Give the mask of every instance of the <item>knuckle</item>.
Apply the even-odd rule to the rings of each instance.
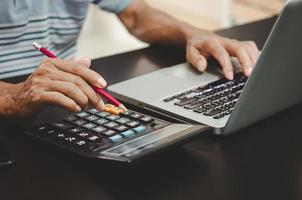
[[[78,65],[74,64],[72,67],[72,71],[76,73],[80,73],[82,71],[82,67]]]

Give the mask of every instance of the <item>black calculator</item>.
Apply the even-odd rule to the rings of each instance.
[[[131,162],[144,156],[160,150],[171,145],[179,143],[203,131],[207,127],[200,125],[175,124],[144,114],[131,110],[126,111],[119,114],[113,114],[109,112],[97,110],[93,108],[86,111],[70,115],[63,119],[42,125],[41,125],[25,132],[29,134],[56,145],[87,157],[97,158],[125,162]]]

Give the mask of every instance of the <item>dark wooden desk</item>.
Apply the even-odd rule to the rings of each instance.
[[[0,200],[23,199],[37,200],[80,199],[90,200],[121,199],[228,199],[234,200],[258,199],[302,199],[302,132],[300,126],[302,108],[299,106],[259,123],[233,136],[221,138],[211,136],[201,137],[186,145],[160,154],[141,162],[134,166],[117,165],[83,158],[45,143],[23,134],[22,129],[17,127],[20,122],[13,124],[0,126],[2,135],[10,142],[17,163],[14,168],[0,171]],[[145,49],[100,59],[94,61],[94,68],[105,76],[110,83],[116,82],[164,67],[183,62],[183,53],[155,47]],[[275,20],[273,17],[267,20],[222,31],[220,33],[234,38],[255,40],[261,48]],[[65,111],[58,109],[47,109],[40,115],[40,120],[53,119],[63,115]],[[25,79],[21,77],[8,80],[14,82]]]

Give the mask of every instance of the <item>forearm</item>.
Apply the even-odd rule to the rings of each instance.
[[[131,5],[123,12],[119,16],[122,21],[131,33],[140,39],[146,42],[151,43],[173,45],[177,45],[184,46],[186,43],[188,38],[198,30],[190,25],[181,21],[180,21],[173,17],[151,7],[143,1],[137,0]]]

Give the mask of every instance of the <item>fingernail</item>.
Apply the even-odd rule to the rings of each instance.
[[[227,76],[229,80],[233,80],[234,77],[232,76],[234,76],[232,71],[228,71],[227,74]]]
[[[76,107],[76,111],[79,112],[81,111],[81,107],[77,105]]]
[[[198,61],[197,64],[197,68],[202,71],[203,71],[204,65],[203,61]]]
[[[98,78],[97,82],[97,86],[101,88],[105,88],[107,84],[105,80],[102,78]]]

